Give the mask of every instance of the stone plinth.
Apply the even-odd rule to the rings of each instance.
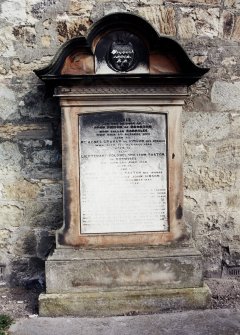
[[[209,290],[203,285],[202,272],[202,259],[200,253],[193,248],[179,248],[169,247],[161,248],[146,248],[82,249],[57,249],[53,255],[47,259],[46,266],[47,293],[40,296],[40,316],[47,316],[75,315],[82,316],[96,316],[119,315],[133,312],[142,313],[153,313],[165,310],[172,310],[202,308],[207,307],[210,299]]]

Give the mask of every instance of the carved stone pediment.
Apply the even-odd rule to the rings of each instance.
[[[159,36],[152,26],[142,18],[133,14],[123,13],[115,13],[106,16],[94,24],[86,37],[77,37],[70,40],[62,46],[51,63],[47,67],[34,71],[41,79],[56,85],[63,82],[65,86],[71,80],[91,80],[92,76],[98,75],[110,77],[113,81],[119,76],[124,76],[129,78],[142,78],[145,84],[152,80],[156,80],[160,83],[169,83],[174,84],[179,83],[189,85],[198,80],[208,69],[197,67],[190,59],[182,47],[174,40],[168,37]]]

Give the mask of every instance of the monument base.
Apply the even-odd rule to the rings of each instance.
[[[46,262],[46,277],[47,293],[39,296],[39,315],[44,316],[61,316],[65,315],[80,316],[105,316],[138,313],[153,313],[170,310],[205,308],[209,306],[210,298],[209,288],[203,286],[202,269],[202,258],[200,253],[193,248],[187,247],[178,248],[170,246],[166,247],[126,248],[98,249],[86,249],[58,248]]]
[[[210,292],[207,286],[196,288],[172,289],[145,289],[141,288],[137,290],[122,290],[76,293],[54,294],[41,294],[39,298],[39,315],[47,317],[69,316],[92,317],[96,317],[139,314],[158,313],[164,311],[172,311],[188,309],[198,309],[210,307]]]

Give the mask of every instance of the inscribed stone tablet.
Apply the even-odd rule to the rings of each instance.
[[[83,115],[79,116],[80,135],[79,139],[80,157],[80,196],[81,218],[81,233],[112,233],[135,232],[168,231],[167,192],[167,150],[166,139],[167,130],[165,114],[136,113],[124,112],[105,112]]]

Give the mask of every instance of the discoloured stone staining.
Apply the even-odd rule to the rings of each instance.
[[[86,32],[90,26],[91,22],[89,19],[82,19],[82,20],[76,17],[77,18],[73,18],[70,22],[64,19],[64,18],[58,22],[57,26],[58,38],[61,43],[66,41],[74,37],[79,36],[84,36]]]
[[[240,229],[239,200],[240,179],[239,166],[240,139],[239,135],[240,117],[240,99],[239,95],[240,81],[240,54],[239,50],[240,32],[240,4],[238,0],[143,0],[139,1],[79,0],[2,0],[0,6],[0,214],[0,263],[7,264],[7,272],[9,279],[17,283],[34,278],[41,282],[44,260],[54,242],[54,231],[62,225],[60,122],[60,111],[57,103],[32,71],[48,64],[62,43],[76,35],[84,35],[93,22],[107,14],[118,11],[126,11],[138,14],[147,19],[160,34],[172,36],[180,41],[195,62],[212,69],[207,75],[191,88],[189,98],[185,106],[183,127],[185,158],[184,157],[185,193],[184,215],[187,225],[205,258],[205,273],[210,276],[221,273],[222,249],[234,243],[239,244]]]
[[[17,40],[21,42],[26,46],[30,46],[35,47],[36,41],[36,32],[35,28],[30,26],[28,27],[20,25],[21,26],[15,26],[13,29],[13,34]]]

